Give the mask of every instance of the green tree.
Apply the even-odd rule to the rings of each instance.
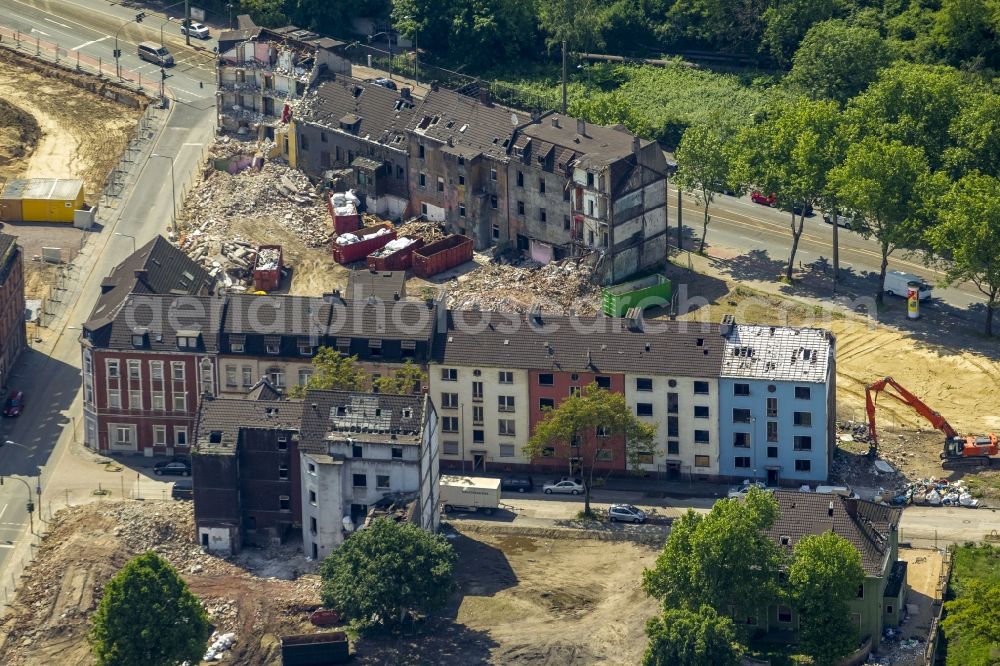
[[[768,51],[781,66],[788,66],[800,43],[813,25],[819,22],[827,20],[834,16],[837,8],[834,0],[788,0],[778,3],[770,3],[763,15],[765,26],[762,37],[761,49]]]
[[[523,455],[530,459],[542,457],[551,448],[551,456],[566,459],[570,475],[580,473],[584,479],[585,513],[591,515],[590,496],[595,470],[606,445],[615,438],[623,438],[626,461],[630,467],[637,467],[640,455],[653,453],[656,429],[654,425],[640,421],[629,408],[622,393],[608,391],[592,384],[578,394],[571,395],[545,414],[523,449]],[[576,458],[578,467],[573,466]]]
[[[174,666],[182,662],[199,663],[204,652],[211,628],[205,609],[170,564],[152,551],[131,559],[106,585],[103,596],[92,618],[92,626],[88,637],[99,666]]]
[[[321,346],[317,350],[312,362],[313,372],[305,386],[294,386],[287,392],[290,397],[304,397],[306,390],[331,390],[354,391],[364,390],[369,382],[368,374],[358,365],[357,356],[344,356],[337,349]]]
[[[950,639],[958,637],[975,639],[989,646],[1000,645],[1000,586],[984,580],[971,580],[967,582],[959,580],[958,585],[959,593],[955,599],[945,602],[946,615],[941,624],[946,636]]]
[[[988,174],[995,174],[1000,161],[1000,95],[990,92],[983,92],[968,97],[957,117],[952,120],[949,131],[953,144],[946,152],[944,162],[954,179],[960,178],[963,174],[976,169]]]
[[[431,534],[410,523],[393,521],[387,518],[379,518],[368,527],[355,532],[323,561],[321,568],[322,587],[321,594],[325,605],[343,610],[358,629],[377,627],[397,629],[412,611],[426,614],[441,608],[447,601],[453,590],[453,568],[457,557],[450,543],[441,535]]]
[[[686,666],[736,666],[740,662],[735,626],[730,618],[719,614],[709,606],[702,606],[696,611],[685,609],[666,609],[661,616],[651,618],[646,624],[646,633],[649,638],[649,643],[643,658],[643,666],[673,666],[682,664]]]
[[[923,197],[937,190],[922,150],[896,141],[889,142],[869,137],[850,147],[844,162],[830,173],[831,188],[843,205],[859,214],[865,223],[856,230],[866,237],[874,237],[880,245],[881,261],[878,289],[876,300],[880,305],[883,301],[883,290],[889,256],[900,247],[915,245],[921,238],[927,220],[922,213]]]
[[[931,38],[941,58],[950,64],[971,69],[989,68],[994,70],[1000,68],[1000,7],[995,0],[943,0],[939,11],[935,12]]]
[[[1000,307],[1000,181],[995,177],[973,173],[957,181],[940,201],[938,207],[938,224],[926,231],[931,246],[938,255],[946,257],[942,262],[948,284],[967,281],[972,283],[987,297],[985,334],[992,337],[994,312]]]
[[[888,65],[890,57],[887,45],[875,29],[850,25],[843,21],[834,19],[817,23],[809,29],[794,55],[792,68],[786,80],[789,85],[813,99],[833,99],[843,106],[848,100],[864,90],[877,77],[879,70]]]
[[[241,0],[240,5],[241,10],[249,14],[254,21],[258,25],[269,27],[280,27],[288,23],[288,18],[284,11],[284,4],[283,0]]]
[[[856,597],[858,588],[865,580],[859,551],[849,542],[832,531],[821,534],[806,536],[795,545],[793,560],[788,570],[788,579],[794,604],[800,615],[800,646],[818,666],[832,666],[858,646],[858,629],[850,620],[849,602]]]
[[[763,16],[769,2],[763,0],[677,0],[670,8],[667,14],[667,23],[660,30],[675,41],[689,44],[694,43],[727,53],[753,54],[759,51],[760,40],[765,24]]]
[[[704,206],[703,227],[699,250],[699,254],[704,252],[710,216],[709,207],[717,193],[727,186],[729,179],[729,164],[724,147],[723,133],[713,126],[701,124],[689,127],[685,132],[676,153],[678,168],[675,178],[676,183],[687,191],[695,193],[697,200]]]
[[[815,206],[828,190],[827,175],[840,161],[844,143],[839,128],[842,119],[836,102],[801,98],[778,105],[761,123],[742,129],[730,147],[733,181],[754,186],[765,193],[774,193],[778,206],[789,211],[791,218],[790,228],[792,240],[785,278],[790,282],[793,277],[795,257],[804,226],[805,208]]]
[[[569,48],[585,49],[600,43],[600,30],[597,22],[598,6],[596,0],[538,0],[538,12],[539,24],[546,36],[545,43],[550,50],[557,45],[561,47],[562,61],[562,113],[567,113],[567,65]]]
[[[427,376],[418,366],[407,360],[402,367],[394,369],[390,375],[377,378],[372,383],[375,390],[380,393],[398,395],[418,393],[426,384]]]
[[[753,487],[744,499],[726,499],[717,501],[710,512],[703,516],[691,510],[674,523],[665,545],[654,566],[643,573],[643,587],[647,594],[660,600],[665,608],[686,608],[693,611],[706,604],[723,614],[730,614],[730,607],[749,614],[766,607],[776,599],[778,573],[781,557],[778,547],[766,534],[778,516],[778,503],[770,492]]]

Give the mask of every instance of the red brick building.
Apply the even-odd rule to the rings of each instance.
[[[0,232],[0,387],[6,387],[13,367],[18,357],[26,346],[25,319],[25,301],[22,258],[23,254],[14,237]]]

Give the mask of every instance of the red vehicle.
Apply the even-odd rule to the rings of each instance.
[[[751,200],[755,203],[767,206],[773,206],[776,202],[776,195],[772,193],[766,196],[758,190],[754,190],[751,194]]]
[[[14,417],[18,416],[23,412],[24,400],[23,392],[19,391],[13,390],[8,395],[4,403],[3,415],[9,417]]]

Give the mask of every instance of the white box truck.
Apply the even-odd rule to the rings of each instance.
[[[492,478],[461,476],[442,475],[439,482],[440,494],[440,500],[444,506],[445,511],[459,510],[483,513],[490,516],[499,506],[501,489],[500,491],[501,480]]]
[[[918,291],[919,299],[923,300],[931,297],[933,287],[918,276],[900,271],[893,270],[886,273],[884,288],[886,293],[904,298],[908,297],[908,282],[915,282],[919,284]]]

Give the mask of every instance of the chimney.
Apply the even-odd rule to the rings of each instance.
[[[411,89],[408,87],[401,87],[400,94],[402,98],[408,101],[412,99],[411,93]]]
[[[426,298],[425,301],[426,307],[431,310],[434,306],[434,299],[432,298]]]
[[[317,410],[318,408],[318,407],[317,403],[313,402],[312,404],[311,402],[311,407],[313,410]]]
[[[634,307],[628,310],[626,314],[626,318],[629,330],[633,332],[643,332],[644,328],[643,321],[643,317],[642,308]]]
[[[640,154],[641,146],[641,142],[639,136],[634,136],[632,145],[633,153],[637,160],[638,160]]]
[[[719,326],[719,332],[720,336],[725,337],[731,334],[735,326],[735,320],[733,315],[727,313],[722,319]]]
[[[479,90],[479,95],[480,103],[488,107],[492,107],[493,105],[491,94],[489,89],[481,86]]]
[[[374,265],[373,265],[369,267],[369,269],[370,273],[374,275],[377,274],[377,271]]]
[[[531,308],[530,315],[530,319],[532,324],[542,325],[542,320],[541,305],[535,305]]]
[[[551,120],[551,123],[552,127],[556,128],[560,128],[560,120],[558,116],[553,116]]]
[[[394,301],[399,301],[400,299],[400,295],[398,291],[395,291],[393,297]]]
[[[439,90],[438,82],[436,81],[432,81],[430,85],[430,90],[435,92]]]
[[[577,119],[577,133],[578,135],[586,137],[586,122],[582,119]]]
[[[834,503],[832,500],[829,502],[828,509],[828,515],[829,517],[833,517],[834,513]]]

